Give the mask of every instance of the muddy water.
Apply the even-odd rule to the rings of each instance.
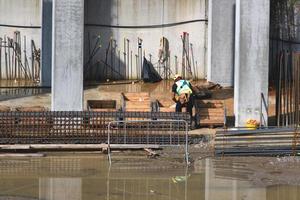
[[[255,183],[248,179],[253,171],[243,167],[243,162],[237,162],[235,167],[228,167],[225,161],[207,159],[196,162],[194,167],[187,169],[183,166],[177,166],[171,163],[167,164],[162,164],[156,160],[151,160],[143,158],[138,160],[135,158],[119,159],[115,158],[110,168],[105,157],[91,155],[79,156],[70,155],[72,156],[53,156],[42,158],[33,158],[15,159],[9,158],[0,160],[0,200],[4,199],[17,200],[35,199],[48,200],[100,200],[104,199],[109,200],[146,200],[150,199],[165,200],[219,200],[230,200],[234,199],[241,200],[275,200],[279,199],[292,200],[300,199],[300,187],[286,184],[269,184],[263,185]]]

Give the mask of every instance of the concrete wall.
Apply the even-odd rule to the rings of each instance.
[[[21,35],[22,43],[22,55],[24,50],[24,43],[23,41],[25,35],[26,37],[26,46],[27,55],[29,63],[31,63],[31,40],[35,40],[34,41],[38,49],[41,45],[41,1],[39,0],[0,0],[0,37],[3,38],[6,36],[13,38],[15,31],[20,31]],[[2,64],[1,62],[2,70],[2,77],[5,78],[5,65],[4,54],[4,50],[2,47]]]
[[[245,126],[246,121],[249,119],[254,119],[260,121],[261,93],[263,95],[268,103],[268,88],[269,54],[269,22],[270,0],[237,0],[236,22],[235,61],[235,77],[234,106],[236,121],[236,126]],[[264,119],[267,119],[267,114],[265,109],[263,109]]]
[[[182,43],[180,36],[184,31],[190,33],[190,41],[193,45],[194,60],[191,58],[192,69],[197,67],[196,74],[198,78],[206,78],[206,63],[207,23],[205,22],[207,9],[207,0],[139,0],[128,0],[124,1],[118,0],[85,0],[85,10],[86,14],[85,19],[85,63],[89,61],[89,56],[94,48],[98,36],[101,36],[100,43],[101,47],[96,54],[91,60],[87,78],[91,80],[102,79],[106,79],[103,69],[104,64],[97,64],[100,60],[105,60],[106,50],[111,37],[115,38],[118,45],[116,49],[114,65],[115,70],[119,72],[119,61],[122,74],[124,71],[124,46],[123,42],[124,38],[128,38],[130,42],[130,51],[133,55],[129,57],[129,64],[132,65],[127,73],[133,75],[129,78],[137,78],[137,69],[135,56],[138,52],[137,41],[138,37],[143,38],[143,50],[149,60],[149,54],[152,54],[152,62],[157,64],[160,38],[164,36],[169,40],[170,46],[171,60],[170,62],[173,73],[175,73],[175,54],[178,58],[177,65],[181,74]],[[7,27],[1,26],[0,33],[0,37],[7,35],[12,37],[15,30],[19,30],[22,35],[27,35],[27,52],[31,52],[30,45],[30,39],[34,40],[39,49],[41,46],[41,0],[0,0],[0,24],[9,25],[28,26],[25,28]],[[178,25],[174,24],[178,22],[185,22],[191,20],[197,20],[190,23],[185,23]],[[164,27],[158,26],[151,28],[149,27],[153,25],[160,25],[163,24],[168,25]],[[50,85],[49,80],[42,74],[47,83],[43,85]],[[118,56],[118,50],[120,50],[120,59]],[[110,53],[108,59],[110,65]],[[28,28],[31,26],[35,26],[35,28]],[[112,77],[108,73],[108,78]],[[31,59],[31,55],[27,56]]]
[[[206,78],[206,38],[207,26],[205,21],[200,21],[178,25],[174,25],[173,23],[189,21],[190,20],[202,20],[206,19],[206,13],[207,9],[206,0],[125,0],[85,0],[85,15],[85,62],[89,61],[89,50],[91,53],[100,34],[100,40],[101,48],[97,54],[92,60],[91,65],[95,65],[89,74],[95,78],[103,78],[103,65],[95,64],[100,60],[105,60],[106,50],[109,41],[112,36],[118,43],[116,53],[119,49],[121,53],[120,59],[116,54],[115,68],[119,71],[119,58],[121,64],[120,69],[124,68],[124,48],[123,41],[125,37],[130,40],[130,51],[133,51],[133,72],[131,78],[136,78],[137,74],[135,54],[138,54],[138,37],[143,38],[143,48],[148,59],[150,53],[152,56],[152,62],[157,64],[158,58],[158,54],[160,42],[160,38],[164,36],[169,40],[171,55],[171,63],[172,71],[175,72],[175,60],[174,55],[178,56],[178,67],[181,68],[182,44],[180,36],[184,31],[190,33],[190,41],[193,45],[194,55],[194,63],[197,63],[198,68],[196,73],[199,78]],[[173,24],[173,25],[162,27],[148,28],[152,25],[160,25],[163,24]],[[108,59],[110,64],[110,57]]]
[[[233,86],[234,78],[234,51],[235,29],[235,0],[209,0],[209,9],[208,42],[208,70],[207,77],[208,81],[214,82],[220,84],[224,86]]]

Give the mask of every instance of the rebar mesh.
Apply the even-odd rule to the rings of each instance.
[[[183,120],[190,121],[189,115],[185,113],[164,113],[142,112],[0,112],[0,144],[64,144],[68,143],[75,144],[88,144],[107,143],[108,125],[111,121],[122,120]],[[133,130],[136,129],[140,134],[144,134],[151,129],[151,136],[157,134],[158,130],[162,132],[170,131],[166,127],[166,125],[150,125],[148,128],[138,124],[133,124],[129,127]],[[136,138],[141,137],[138,134]]]

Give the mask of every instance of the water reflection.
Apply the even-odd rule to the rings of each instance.
[[[125,162],[115,162],[110,168],[105,157],[87,156],[82,157],[74,156],[54,157],[23,159],[0,159],[0,199],[15,199],[66,200],[91,200],[95,199],[118,200],[138,200],[142,199],[173,200],[213,200],[218,199],[227,200],[271,200],[288,199],[286,200],[298,199],[300,190],[300,186],[278,185],[272,185],[263,187],[252,183],[249,178],[253,172],[247,171],[247,167],[242,163],[235,163],[236,167],[232,168],[224,162],[222,166],[219,160],[208,160],[199,161],[195,168],[187,170],[185,167],[174,167],[172,164],[168,165],[162,165],[158,160],[146,161],[134,161],[129,159]]]
[[[20,98],[25,97],[37,95],[49,93],[52,90],[49,88],[40,88],[38,83],[36,83],[29,81],[23,81],[17,80],[19,81],[7,80],[1,80],[0,83],[0,101],[3,101],[16,98]]]

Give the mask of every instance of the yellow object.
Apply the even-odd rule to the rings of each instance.
[[[257,121],[257,120],[252,119],[248,119],[246,122],[246,128],[251,129],[253,129],[254,130],[255,128],[256,130],[259,124]]]
[[[174,81],[175,80],[180,77],[182,76],[180,74],[176,74],[174,77]]]

